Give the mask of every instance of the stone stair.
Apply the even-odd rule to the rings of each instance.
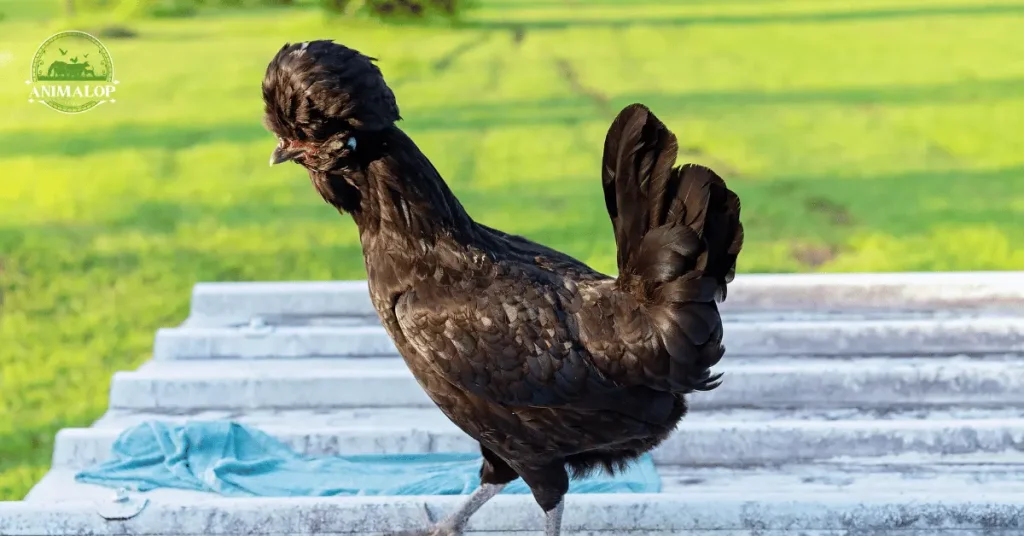
[[[738,276],[723,307],[727,354],[717,369],[726,373],[720,389],[692,396],[692,411],[673,436],[653,453],[665,488],[658,494],[571,495],[567,500],[564,534],[713,534],[717,536],[805,534],[1024,534],[1024,272]],[[179,326],[158,331],[152,361],[113,376],[109,411],[90,427],[59,431],[51,470],[21,502],[0,503],[0,535],[372,534],[417,527],[442,516],[460,497],[230,498],[177,490],[159,490],[117,501],[112,490],[74,482],[75,471],[105,458],[115,437],[125,428],[144,420],[233,419],[257,426],[302,452],[313,454],[475,451],[477,446],[433,407],[403,364],[370,307],[365,282],[201,283],[194,288],[189,318]],[[540,534],[542,515],[530,496],[499,496],[480,511],[470,524],[469,533],[490,536]]]

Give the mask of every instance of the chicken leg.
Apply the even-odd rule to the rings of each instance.
[[[564,505],[564,497],[569,487],[569,478],[564,459],[533,466],[524,466],[519,469],[524,481],[529,487],[536,501],[545,513],[545,536],[559,536]]]
[[[560,501],[556,507],[551,510],[545,512],[546,519],[545,528],[545,536],[560,536],[561,521],[564,508],[564,501]]]
[[[425,529],[406,531],[395,533],[390,536],[460,536],[470,518],[487,502],[502,491],[508,483],[520,477],[508,464],[489,449],[481,445],[483,460],[480,473],[481,477],[481,485],[452,513],[439,523]]]
[[[488,501],[500,492],[507,484],[482,484],[452,513],[439,523],[425,529],[405,531],[393,533],[393,536],[460,536],[462,532],[472,515]]]
[[[483,484],[476,490],[451,514],[442,521],[426,529],[403,531],[391,534],[393,536],[461,536],[466,524],[474,513],[488,501],[500,492],[507,484]],[[546,519],[545,526],[545,536],[560,536],[560,528],[564,504],[564,500],[551,510],[545,512]]]

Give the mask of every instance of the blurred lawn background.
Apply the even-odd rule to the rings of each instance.
[[[565,250],[603,270],[614,271],[614,245],[598,182],[604,132],[619,108],[636,100],[648,104],[680,136],[681,160],[709,164],[742,196],[748,240],[739,264],[742,272],[956,270],[1021,269],[1024,258],[1024,2],[968,0],[485,0],[456,27],[383,25],[361,18],[328,18],[315,6],[205,10],[189,18],[152,17],[111,22],[94,15],[65,19],[58,0],[0,0],[0,286],[5,298],[0,324],[0,500],[18,500],[47,469],[55,432],[62,427],[87,425],[105,410],[110,374],[147,360],[156,328],[179,323],[187,313],[190,288],[196,281],[365,278],[354,226],[318,199],[299,166],[266,166],[274,141],[261,125],[260,82],[267,62],[284,42],[330,37],[376,57],[399,100],[407,128],[478,220]],[[71,117],[29,102],[25,85],[32,53],[46,37],[64,28],[99,32],[112,55],[119,86],[116,103]],[[131,32],[110,32],[115,22]]]

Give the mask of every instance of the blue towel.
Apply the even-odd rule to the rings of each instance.
[[[146,491],[158,488],[172,488],[212,492],[235,497],[275,497],[365,495],[455,495],[471,493],[479,484],[480,455],[475,453],[447,453],[392,455],[304,456],[259,430],[232,421],[195,421],[180,425],[156,421],[148,421],[124,431],[114,443],[110,460],[76,474],[77,481],[110,487]],[[645,456],[614,478],[600,471],[587,479],[571,481],[569,493],[651,493],[660,491],[660,480],[650,456]],[[530,492],[520,478],[505,488],[502,493],[521,494]]]

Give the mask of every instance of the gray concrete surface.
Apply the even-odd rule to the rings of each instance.
[[[760,410],[696,411],[681,423],[675,434],[653,452],[657,464],[717,465],[732,466],[900,454],[997,454],[1024,450],[1024,416],[1016,409],[1000,410],[977,408],[939,411],[871,412],[848,410],[819,411],[801,410],[779,411]],[[250,424],[275,436],[297,451],[309,454],[368,453],[477,452],[477,445],[434,408],[365,409],[286,411],[204,412],[185,415],[161,415],[152,413],[111,411],[89,428],[65,429],[58,434],[53,457],[54,466],[84,467],[104,459],[121,430],[153,417],[174,422],[227,418]]]
[[[795,358],[741,358],[728,356],[714,369],[725,374],[722,385],[712,392],[695,394],[689,399],[692,408],[763,407],[874,407],[939,406],[955,404],[998,406],[1024,403],[1024,362],[1002,358],[982,359],[963,357],[939,358],[878,357],[851,359]],[[136,371],[115,373],[111,386],[110,407],[120,409],[172,411],[194,411],[208,409],[238,410],[276,408],[434,407],[400,358],[320,359],[154,361],[144,364]]]
[[[724,326],[724,342],[731,357],[748,356],[940,355],[1002,353],[1024,351],[1024,315],[934,319],[915,319],[741,322],[726,322]],[[165,328],[158,331],[154,349],[154,360],[212,359],[311,358],[397,355],[394,345],[381,326],[270,325],[254,327],[198,327],[187,325],[176,328]]]
[[[719,476],[713,470],[667,469],[663,494],[568,495],[566,502],[564,533],[573,535],[626,534],[780,535],[784,534],[853,535],[1020,534],[1024,517],[1020,480],[991,475],[984,469],[956,472],[939,465],[919,470],[914,478],[905,473],[877,468],[865,472],[837,467],[791,468],[779,474],[738,470]],[[98,503],[110,502],[110,490],[72,484],[69,474],[53,473],[48,483],[53,489],[74,490],[63,494],[70,499],[57,502],[41,495],[22,503],[0,503],[0,535],[20,536],[47,534],[131,535],[154,534],[295,534],[378,534],[384,531],[416,528],[445,514],[460,499],[456,497],[384,497],[227,499],[201,494],[167,490],[147,494],[152,500],[138,515],[125,521],[106,522],[96,514]],[[482,508],[470,523],[468,534],[509,535],[538,534],[543,518],[530,496],[500,496]]]
[[[942,273],[806,274],[739,274],[730,288],[729,297],[722,310],[731,311],[781,309],[808,311],[848,311],[852,310],[962,308],[971,309],[1014,308],[1024,300],[1024,272],[948,272]],[[193,289],[191,315],[197,322],[220,323],[244,323],[254,316],[325,316],[376,315],[368,299],[366,281],[332,281],[328,282],[261,282],[199,283]]]
[[[692,410],[676,433],[654,452],[665,487],[660,495],[572,495],[565,515],[566,535],[848,536],[853,535],[1024,535],[1024,324],[1024,271],[1019,273],[778,275],[737,277],[724,308],[728,354],[717,369],[727,374],[720,390],[691,397]],[[74,470],[107,458],[112,441],[128,426],[147,420],[231,419],[253,424],[307,454],[475,451],[477,446],[427,402],[381,329],[367,299],[365,281],[313,283],[233,283],[196,285],[190,316],[182,325],[157,333],[153,360],[136,370],[117,373],[112,381],[110,410],[90,428],[61,430],[56,439],[52,469],[23,502],[0,503],[0,536],[59,535],[229,535],[370,534],[422,525],[428,512],[435,520],[460,499],[452,497],[390,497],[229,499],[168,489],[131,497],[127,504],[150,500],[142,512],[126,520],[104,520],[126,507],[112,501],[113,490],[74,483]],[[486,536],[539,534],[541,517],[531,498],[503,496],[482,509],[468,534]]]
[[[733,467],[681,465],[658,465],[663,492],[684,496],[695,491],[725,495],[736,494],[741,490],[752,496],[770,493],[833,493],[837,492],[865,494],[883,489],[890,493],[917,493],[930,487],[940,486],[958,493],[1001,494],[1024,493],[1024,452],[1006,452],[1001,454],[985,453],[959,454],[928,454],[912,453],[862,458],[846,457],[808,462],[783,462],[776,465]],[[109,488],[74,482],[74,468],[58,467],[43,479],[25,499],[31,501],[103,500],[114,494]],[[150,492],[144,495],[159,500],[178,500],[210,496],[199,492],[163,489]]]

